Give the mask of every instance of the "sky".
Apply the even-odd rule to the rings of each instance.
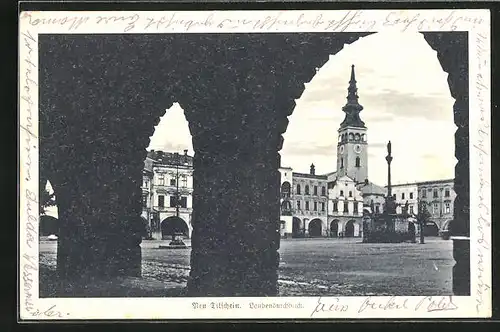
[[[446,74],[441,68],[435,52],[428,45],[421,34],[412,32],[404,33],[383,32],[364,37],[345,47],[328,61],[306,85],[302,95],[297,101],[286,132],[281,153],[283,166],[292,167],[295,172],[308,172],[311,162],[316,165],[316,175],[336,171],[336,148],[338,135],[337,131],[345,115],[340,108],[345,105],[351,65],[355,65],[359,102],[364,108],[360,115],[367,127],[368,151],[368,179],[382,186],[387,183],[386,143],[392,141],[392,183],[402,183],[453,178],[456,161],[454,154],[454,135],[456,128],[453,122],[452,108],[454,101],[450,94]],[[194,154],[189,129],[182,108],[175,103],[165,114],[156,128],[148,149],[162,150],[172,152],[188,149],[190,155]]]

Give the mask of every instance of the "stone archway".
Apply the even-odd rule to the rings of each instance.
[[[292,222],[292,237],[296,238],[299,237],[303,237],[302,221],[298,218],[297,217],[293,217]]]
[[[355,222],[354,220],[350,220],[345,224],[344,235],[346,237],[354,237],[355,235]]]
[[[193,296],[275,295],[277,291],[279,196],[279,152],[290,115],[305,86],[331,55],[368,33],[303,33],[299,34],[260,34],[114,35],[92,36],[68,35],[43,35],[39,36],[40,118],[40,172],[57,174],[52,182],[58,194],[59,217],[61,228],[58,245],[57,269],[63,279],[95,278],[122,275],[141,275],[140,227],[142,168],[150,135],[162,112],[177,100],[185,111],[193,139],[195,178],[193,203],[197,208],[193,221],[191,268],[188,291]],[[456,146],[457,164],[455,170],[455,218],[450,228],[454,235],[469,236],[468,99],[468,69],[467,34],[460,32],[424,33],[425,39],[435,51],[444,70],[449,73],[450,91],[455,100]],[[467,240],[455,240],[455,274],[461,276],[454,285],[455,294],[468,294],[470,290],[468,244]],[[126,82],[116,95],[116,82]],[[99,79],[94,78],[95,73],[103,73]],[[90,84],[76,84],[83,80]],[[223,204],[218,197],[225,197]]]
[[[321,237],[322,235],[322,223],[321,219],[316,218],[316,219],[311,220],[308,225],[308,229],[309,237]]]
[[[432,221],[427,221],[424,227],[424,236],[435,237],[439,235],[439,228],[436,223]]]
[[[339,225],[339,220],[337,219],[335,219],[331,221],[330,226],[330,237],[338,237]]]
[[[179,234],[185,237],[189,237],[189,228],[187,223],[181,217],[172,216],[165,219],[161,222],[161,229],[162,239],[171,239],[173,235]]]

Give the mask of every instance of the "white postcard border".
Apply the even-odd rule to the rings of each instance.
[[[20,157],[19,289],[20,319],[25,320],[126,319],[244,319],[373,318],[462,318],[491,316],[491,242],[490,93],[490,12],[486,10],[376,10],[330,11],[291,10],[283,11],[212,11],[148,12],[20,12],[19,31],[19,125]],[[471,296],[399,297],[287,297],[251,298],[38,298],[38,143],[38,34],[126,33],[193,33],[360,32],[367,31],[469,31],[469,110],[470,146]],[[194,303],[207,305],[207,309],[195,309]]]

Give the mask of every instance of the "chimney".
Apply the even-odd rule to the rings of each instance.
[[[310,169],[310,173],[311,175],[315,175],[315,168],[314,164],[311,164]]]

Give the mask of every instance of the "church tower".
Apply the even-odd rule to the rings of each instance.
[[[338,140],[337,155],[337,177],[341,177],[347,175],[358,183],[363,182],[368,178],[368,169],[367,164],[368,160],[367,147],[367,129],[359,114],[364,109],[358,102],[357,88],[356,83],[354,65],[351,66],[351,75],[349,83],[347,101],[346,105],[342,109],[346,115],[344,121],[340,124]]]

